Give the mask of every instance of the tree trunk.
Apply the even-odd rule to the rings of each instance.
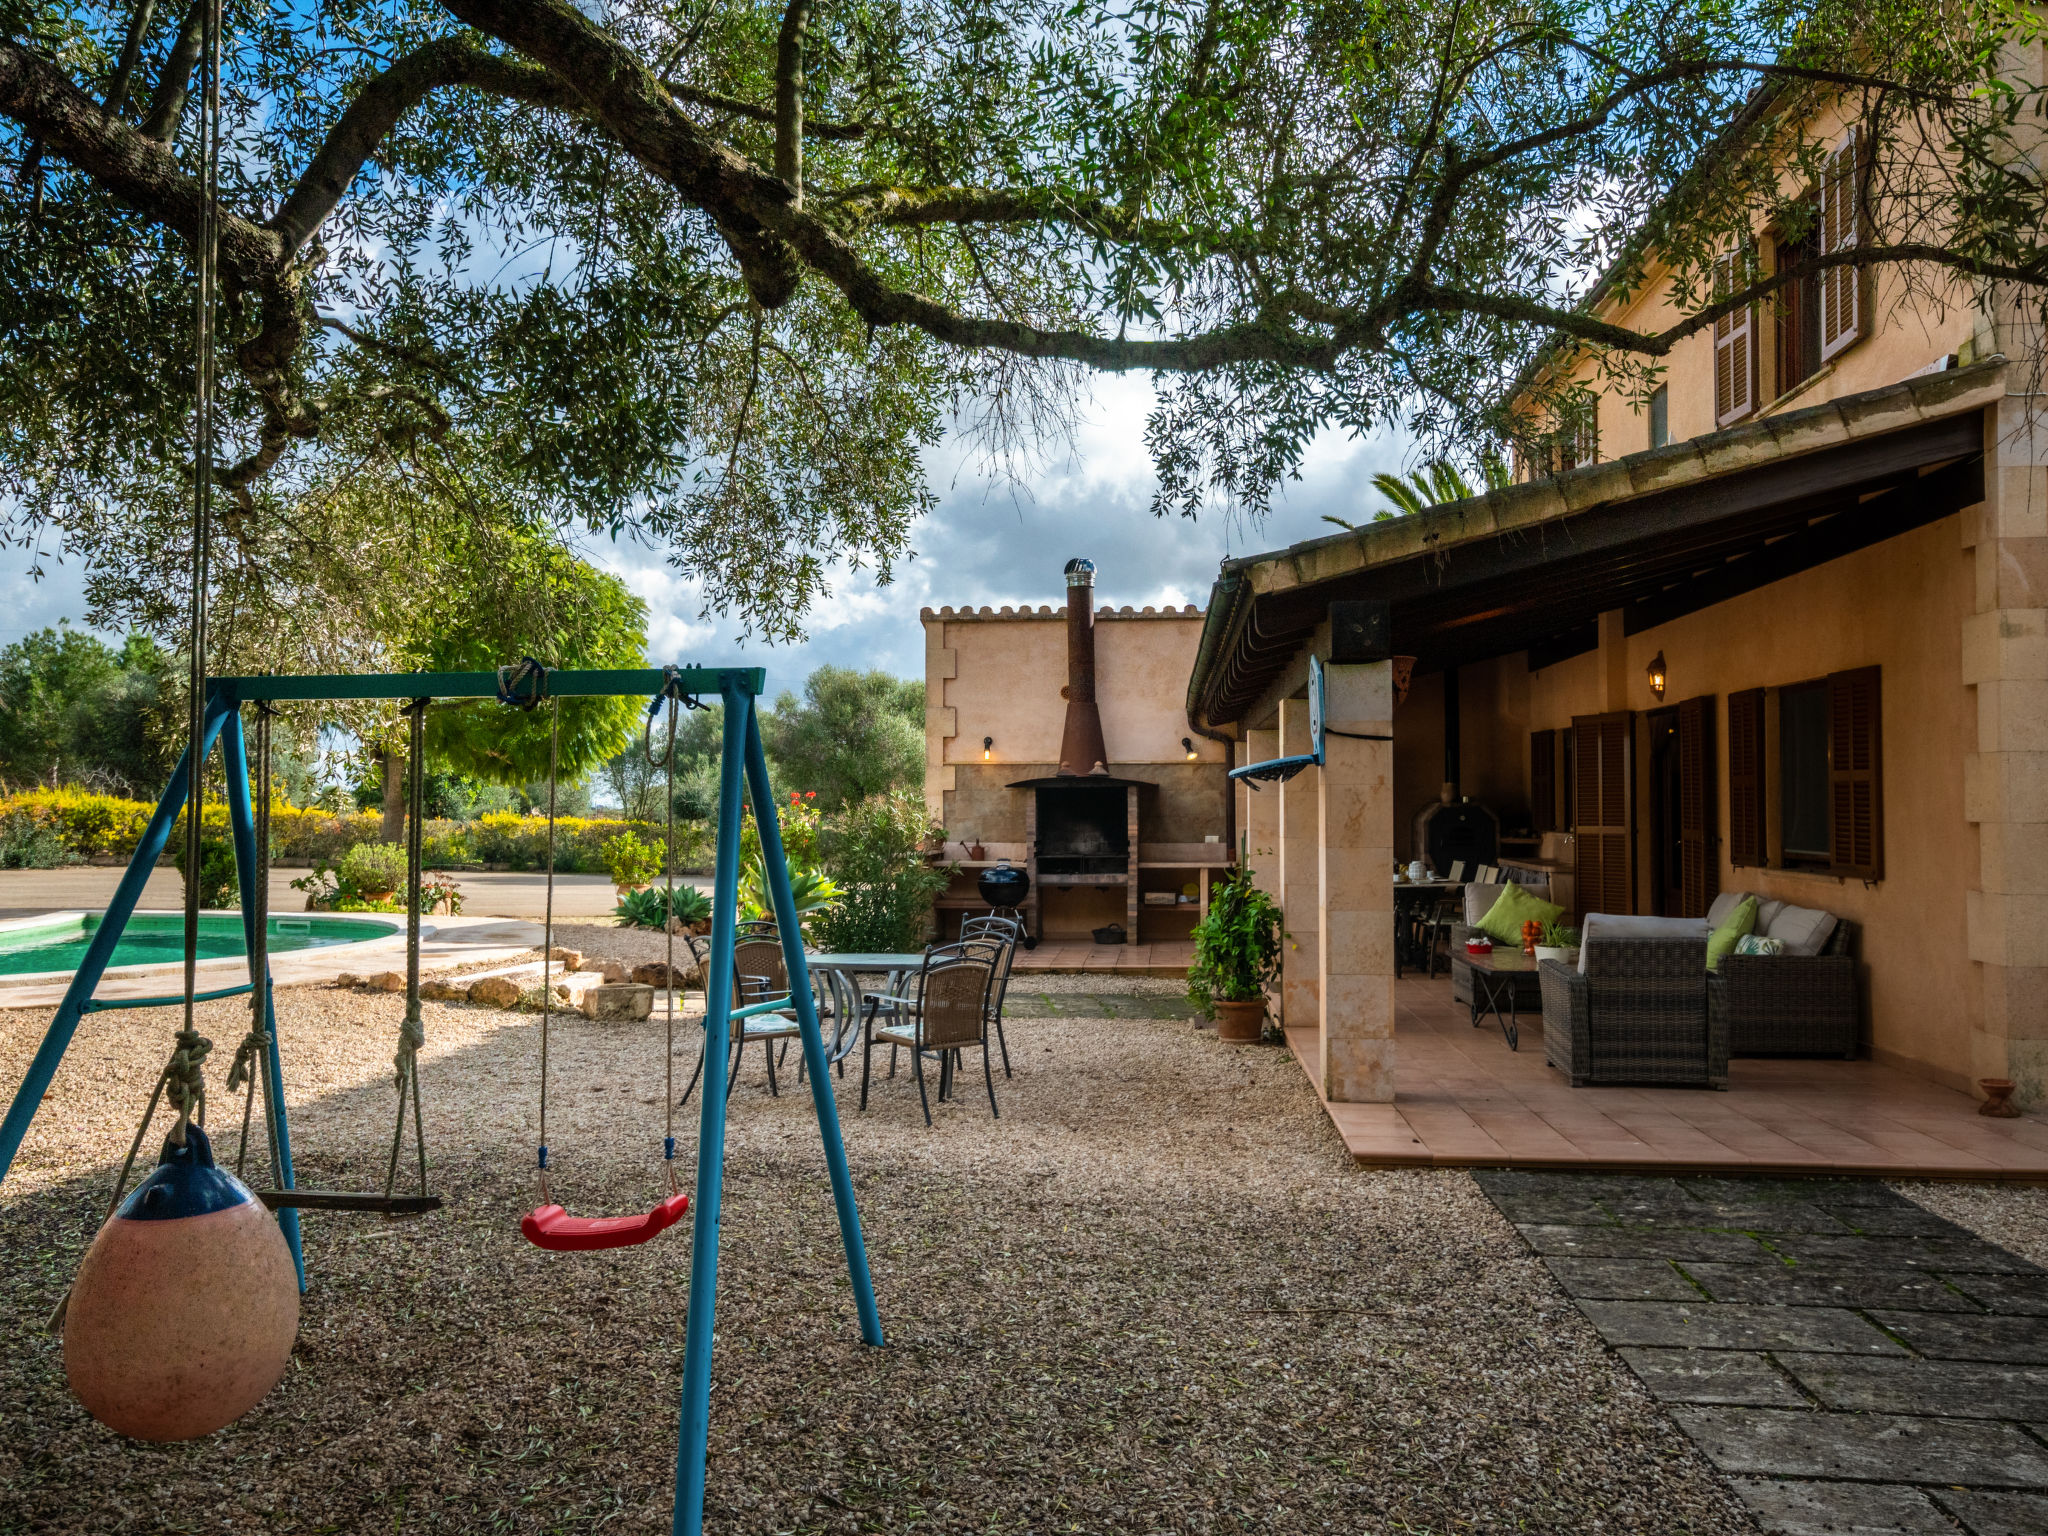
[[[406,761],[404,755],[388,747],[382,753],[382,839],[393,844],[402,841],[405,835],[406,794]]]

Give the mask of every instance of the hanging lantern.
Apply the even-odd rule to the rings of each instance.
[[[182,1146],[167,1139],[156,1171],[132,1192],[96,1235],[73,1284],[63,1323],[65,1362],[70,1388],[93,1417],[120,1434],[151,1441],[189,1440],[211,1433],[247,1413],[282,1380],[296,1336],[300,1302],[295,1265],[276,1220],[243,1183],[216,1165],[204,1131],[188,1124]]]

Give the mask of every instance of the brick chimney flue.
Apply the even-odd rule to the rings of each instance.
[[[1061,777],[1108,773],[1107,755],[1096,698],[1093,585],[1096,567],[1086,557],[1069,560],[1065,568],[1067,584],[1066,611],[1069,684],[1061,691],[1067,703],[1058,772]]]

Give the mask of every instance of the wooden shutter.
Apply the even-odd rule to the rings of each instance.
[[[1818,219],[1819,251],[1824,256],[1853,249],[1859,242],[1861,231],[1861,204],[1857,131],[1852,127],[1825,162],[1821,180]],[[1826,268],[1819,275],[1820,357],[1825,362],[1861,338],[1864,306],[1862,273],[1856,267],[1843,265]]]
[[[1576,815],[1577,895],[1581,913],[1627,914],[1634,912],[1633,803],[1632,767],[1634,724],[1632,711],[1574,718],[1574,781],[1572,792]]]
[[[1556,742],[1557,731],[1544,730],[1531,733],[1531,794],[1532,830],[1539,834],[1557,830]]]
[[[1763,867],[1767,862],[1765,841],[1764,772],[1765,736],[1764,722],[1765,690],[1752,689],[1730,694],[1728,701],[1728,740],[1730,821],[1729,842],[1731,864],[1736,867]]]
[[[1678,707],[1680,878],[1681,911],[1676,916],[1703,917],[1718,891],[1718,816],[1714,745],[1715,697],[1704,696],[1682,702]]]
[[[1722,427],[1752,412],[1756,404],[1755,310],[1753,303],[1715,321],[1714,329],[1716,425]],[[1726,296],[1749,284],[1749,266],[1740,247],[1716,259],[1714,288],[1718,299]]]
[[[1828,678],[1830,873],[1869,880],[1881,879],[1883,874],[1883,816],[1881,756],[1880,668],[1869,667],[1831,674]]]

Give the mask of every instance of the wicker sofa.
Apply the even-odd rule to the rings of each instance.
[[[1725,1014],[1709,1008],[1705,957],[1707,934],[1704,921],[1591,915],[1586,918],[1578,967],[1547,959],[1538,967],[1546,1059],[1576,1086],[1600,1083],[1659,1084],[1724,1088],[1727,1083],[1729,1048]]]
[[[1862,1042],[1856,923],[1838,919],[1819,954],[1728,955],[1708,980],[1708,1003],[1736,1056],[1787,1055],[1858,1057]]]
[[[1453,1001],[1470,1006],[1472,1000],[1471,967],[1463,958],[1465,944],[1475,924],[1493,907],[1506,885],[1471,882],[1463,887],[1463,922],[1450,927],[1450,951]],[[1540,1007],[1540,991],[1536,975],[1531,972],[1515,975],[1515,1007],[1535,1011]],[[1546,901],[1551,900],[1548,882],[1531,882],[1521,888]]]

